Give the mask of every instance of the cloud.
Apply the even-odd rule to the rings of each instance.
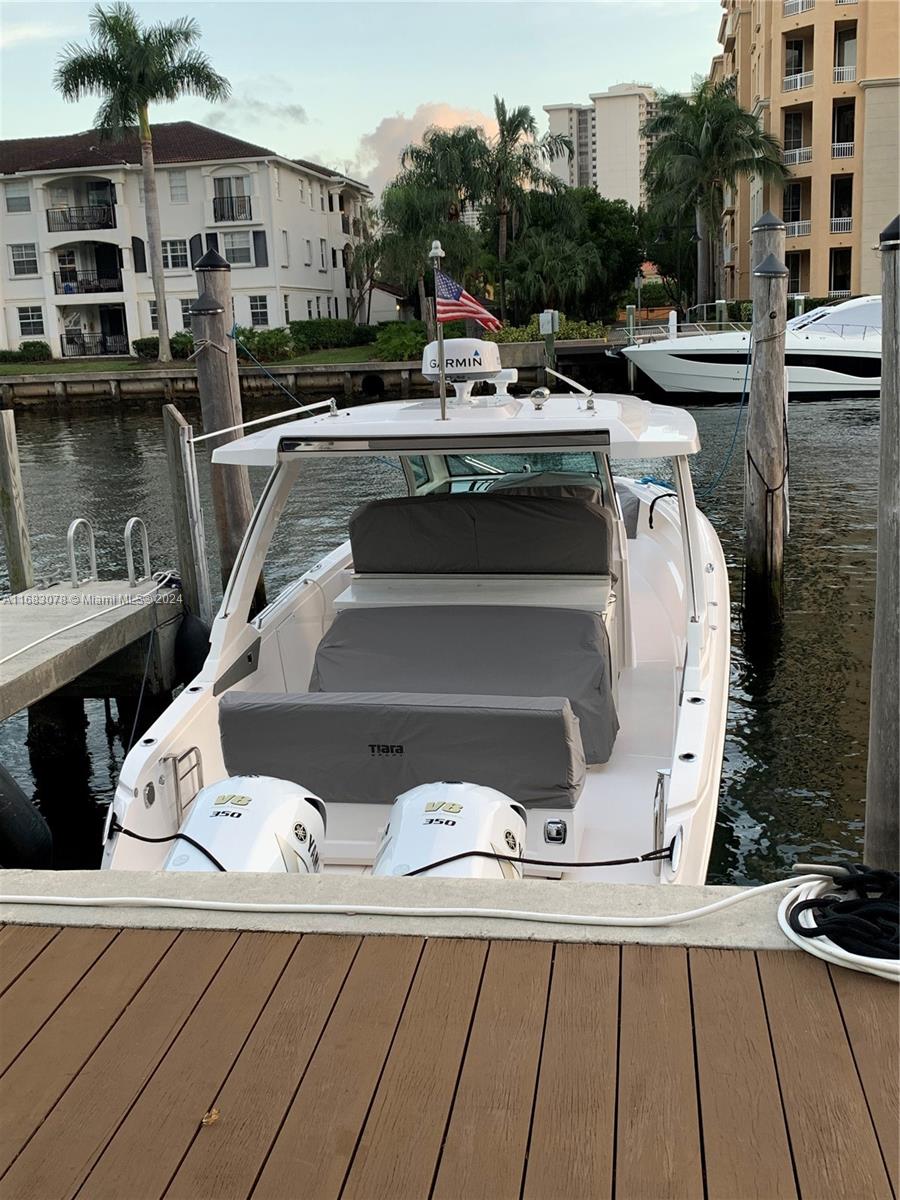
[[[69,31],[57,25],[41,22],[24,23],[14,24],[4,22],[0,30],[0,48],[7,49],[14,46],[44,40],[61,39],[69,35]]]
[[[253,85],[253,91],[246,87],[236,93],[227,101],[208,112],[204,119],[206,124],[215,128],[248,129],[261,123],[291,126],[308,123],[309,118],[306,110],[302,104],[267,100],[258,95],[272,82],[279,83],[274,77],[269,77],[260,84]],[[285,90],[282,86],[281,93]]]
[[[433,126],[448,130],[461,125],[481,126],[489,136],[497,132],[496,119],[478,110],[454,107],[443,102],[430,102],[418,106],[410,117],[400,113],[382,118],[374,130],[361,136],[355,157],[339,167],[353,177],[364,180],[378,196],[386,184],[398,172],[402,150],[411,143],[420,141],[426,129]]]

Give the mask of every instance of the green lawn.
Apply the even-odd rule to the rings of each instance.
[[[129,371],[160,370],[160,364],[154,360],[142,360],[131,357],[103,357],[54,360],[34,363],[0,363],[0,376],[42,374],[96,373]],[[303,356],[283,362],[263,365],[282,367],[296,365],[335,364],[366,362],[372,358],[373,345],[359,346],[315,351]],[[239,355],[238,362],[241,367],[253,367],[252,363],[243,355]],[[192,365],[177,359],[172,365],[178,369]]]

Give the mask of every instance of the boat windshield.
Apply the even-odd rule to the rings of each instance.
[[[602,472],[595,454],[586,452],[558,453],[454,454],[443,456],[409,456],[407,459],[418,489],[441,480],[450,481],[475,480],[522,474],[549,473],[571,475],[583,475],[587,478],[599,478]]]

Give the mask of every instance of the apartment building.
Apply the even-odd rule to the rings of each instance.
[[[748,297],[750,226],[768,207],[785,220],[790,294],[841,297],[879,291],[878,235],[900,208],[900,6],[893,0],[724,0],[719,37],[724,53],[713,61],[713,77],[736,74],[739,98],[781,142],[790,178],[783,189],[754,180],[738,189],[722,230],[729,296]]]
[[[242,325],[278,327],[294,320],[349,315],[350,288],[345,255],[360,233],[361,209],[372,193],[363,185],[316,163],[284,158],[269,150],[189,121],[153,126],[169,328],[173,332],[190,327],[190,306],[197,293],[193,265],[211,247],[231,263],[235,320]],[[5,261],[0,268],[0,348],[16,348],[22,340],[46,339],[56,356],[73,357],[128,353],[135,338],[153,335],[159,325],[149,267],[140,152],[137,138],[114,144],[100,141],[95,131],[81,134],[0,142],[0,225]]]
[[[606,92],[591,93],[589,105],[559,104],[543,106],[548,118],[550,132],[567,134],[573,145],[573,159],[558,159],[550,165],[553,173],[571,186],[592,187],[605,197],[626,199],[634,208],[647,203],[643,172],[652,140],[643,133],[644,124],[657,111],[657,92],[648,85],[628,83],[612,86]]]

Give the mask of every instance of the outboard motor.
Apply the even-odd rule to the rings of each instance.
[[[217,862],[227,871],[276,872],[311,874],[320,872],[319,849],[325,834],[325,807],[321,799],[291,782],[264,776],[240,776],[226,779],[202,789],[195,798],[180,831],[206,850],[209,855],[181,838],[174,842],[164,864],[166,871],[218,871]]]
[[[499,791],[478,784],[450,781],[420,785],[402,794],[394,803],[373,867],[373,875],[402,876],[415,871],[426,877],[520,878],[523,870],[519,864],[499,860],[492,855],[520,857],[524,852],[526,837],[526,816],[524,808]],[[485,851],[490,857],[465,855],[470,851]],[[457,855],[462,856],[439,866],[430,866]]]

